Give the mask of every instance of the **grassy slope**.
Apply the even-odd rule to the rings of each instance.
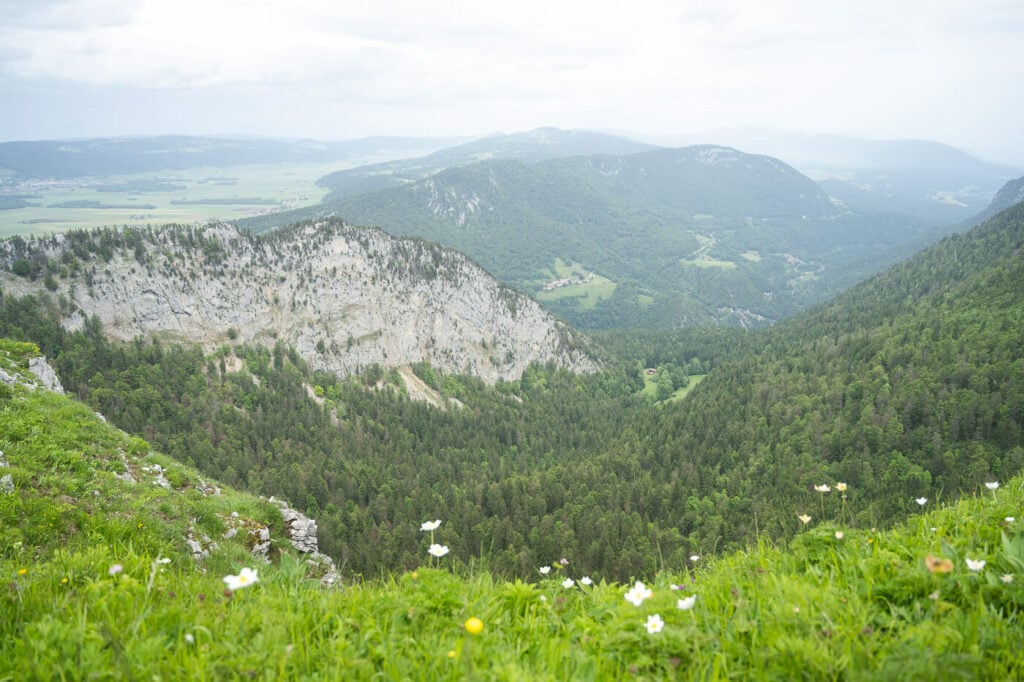
[[[148,451],[147,444],[106,426],[86,408],[64,397],[19,387],[0,395],[0,448],[15,491],[0,495],[0,569],[7,583],[0,601],[0,679],[80,677],[194,679],[256,678],[531,679],[793,678],[918,679],[946,678],[1011,679],[1024,675],[1019,646],[1024,598],[1024,535],[1020,519],[1024,495],[1021,479],[936,511],[929,500],[922,514],[895,530],[879,533],[842,527],[843,506],[838,519],[814,520],[787,546],[758,545],[742,552],[667,567],[652,579],[653,596],[638,608],[625,600],[626,585],[562,586],[566,576],[578,579],[571,563],[529,583],[504,581],[479,566],[453,565],[425,554],[421,570],[324,591],[286,546],[275,546],[273,564],[260,564],[247,555],[243,532],[231,541],[220,538],[234,511],[253,525],[270,525],[272,538],[282,538],[275,509],[265,501],[228,490],[207,497],[196,472]],[[193,563],[183,541],[190,524],[217,540],[221,548],[203,563]],[[1,342],[0,369],[24,374],[30,347]],[[234,594],[225,592],[222,577],[247,565],[258,568],[260,582]],[[172,488],[153,486],[142,466],[164,465]],[[930,555],[952,559],[952,573],[929,573],[923,560]],[[644,622],[656,613],[666,622],[662,632],[648,633]],[[471,616],[482,619],[484,631],[473,636],[462,625]],[[966,569],[966,558],[988,561],[978,574]],[[677,609],[677,599],[696,594],[692,610]],[[446,541],[444,524],[422,543]],[[813,515],[820,501],[809,491],[806,508]],[[140,482],[129,483],[114,476],[127,470]],[[856,507],[857,491],[849,490],[849,506]],[[124,571],[110,576],[114,563]]]

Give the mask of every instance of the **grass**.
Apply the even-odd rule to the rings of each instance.
[[[581,310],[591,310],[602,301],[610,299],[618,284],[586,269],[578,262],[566,263],[561,258],[556,258],[548,274],[553,279],[571,278],[580,280],[593,274],[591,281],[584,283],[567,285],[550,290],[540,290],[536,292],[536,298],[541,301],[549,301],[565,299],[574,299]]]
[[[717,259],[710,256],[710,252],[718,242],[714,237],[700,234],[694,232],[693,235],[701,246],[693,253],[691,258],[679,259],[680,264],[694,266],[704,268],[717,267],[723,269],[733,269],[738,265],[734,262]]]
[[[680,400],[686,396],[707,375],[689,375],[689,384],[674,391],[673,395],[661,402],[667,403]],[[654,400],[657,394],[657,376],[652,376],[644,372],[644,388],[637,394]]]
[[[178,171],[166,171],[116,176],[103,176],[57,181],[34,181],[18,192],[35,195],[28,201],[39,206],[0,211],[0,237],[47,233],[75,228],[89,228],[113,225],[205,222],[212,219],[229,220],[247,217],[260,212],[286,210],[319,203],[328,190],[314,184],[318,178],[345,165],[341,163],[294,163],[192,168]],[[68,208],[54,207],[63,204]]]
[[[895,529],[880,531],[845,526],[847,505],[856,506],[857,490],[848,490],[849,500],[808,491],[807,509],[817,516],[799,530],[786,545],[763,541],[732,555],[696,558],[645,577],[652,596],[636,606],[624,598],[630,586],[599,581],[584,586],[572,558],[529,581],[502,579],[480,563],[464,565],[424,555],[420,570],[362,580],[349,575],[340,588],[324,589],[309,566],[283,541],[279,514],[266,500],[227,489],[215,495],[195,471],[149,451],[147,443],[114,430],[71,399],[19,386],[0,390],[0,492],[8,475],[14,490],[0,493],[0,574],[0,679],[384,679],[388,680],[947,679],[1007,680],[1024,676],[1019,648],[1024,602],[1024,491],[1020,477],[945,508],[929,509]],[[249,556],[243,536],[222,537],[233,512],[249,523],[269,526],[275,543],[268,564]],[[0,341],[0,370],[25,377],[32,346]],[[215,539],[220,548],[204,561],[194,562],[183,539],[191,526]],[[231,593],[222,578],[247,566],[258,570],[259,582]],[[171,487],[154,485],[146,469],[156,462],[166,468]],[[930,572],[928,556],[949,560],[950,572]],[[422,542],[445,541],[445,522]],[[651,633],[647,624],[657,614],[665,626]],[[987,561],[980,571],[969,570],[966,559]],[[478,634],[465,626],[471,617],[483,624]],[[691,609],[678,608],[683,597],[695,597]]]

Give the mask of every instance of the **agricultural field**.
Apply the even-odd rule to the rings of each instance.
[[[551,277],[536,294],[536,298],[543,302],[565,299],[575,299],[580,310],[590,310],[603,300],[610,299],[618,285],[609,279],[586,269],[582,264],[576,262],[566,263],[557,257],[548,273]]]
[[[267,164],[221,167],[199,167],[182,170],[110,176],[98,176],[57,180],[12,180],[0,185],[0,237],[50,233],[73,229],[127,224],[133,225],[204,222],[212,220],[231,220],[319,203],[328,190],[316,185],[316,179],[346,164],[342,162],[321,163]]]

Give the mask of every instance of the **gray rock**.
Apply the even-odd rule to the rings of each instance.
[[[44,357],[36,357],[29,360],[29,370],[36,376],[42,388],[52,391],[59,394],[64,394],[64,390],[55,372]]]

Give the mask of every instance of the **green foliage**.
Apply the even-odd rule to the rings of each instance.
[[[17,387],[18,399],[0,408],[0,447],[16,488],[0,497],[0,573],[7,579],[0,601],[0,679],[76,679],[87,675],[117,679],[496,679],[606,680],[629,679],[934,679],[952,676],[984,680],[1016,679],[1024,675],[1018,640],[1024,614],[1024,532],[1014,514],[1024,507],[1024,481],[1019,477],[992,491],[922,514],[891,530],[876,532],[838,521],[812,521],[787,544],[759,540],[737,553],[673,560],[648,578],[651,595],[637,606],[624,598],[634,582],[580,581],[587,575],[575,562],[555,563],[547,575],[531,564],[529,582],[503,580],[483,565],[446,557],[428,561],[420,516],[393,529],[419,538],[414,567],[326,590],[285,543],[271,564],[254,561],[240,538],[219,540],[220,549],[196,564],[182,539],[193,523],[208,533],[221,532],[231,511],[277,529],[274,506],[226,488],[209,497],[193,486],[199,474],[160,455],[121,455],[139,448],[80,405],[60,396]],[[146,481],[144,466],[153,462],[179,474],[184,486],[166,489]],[[446,517],[428,540],[451,544],[461,521]],[[258,581],[227,592],[223,578],[254,567]],[[949,560],[949,573],[929,572],[928,557]],[[0,364],[12,371],[22,361],[2,353]],[[466,626],[470,617],[481,621],[479,633]],[[647,622],[662,621],[661,631],[649,632]],[[133,483],[118,477],[128,471],[140,477]],[[969,569],[967,560],[986,562],[980,570]],[[805,503],[814,506],[816,493],[805,492]]]

